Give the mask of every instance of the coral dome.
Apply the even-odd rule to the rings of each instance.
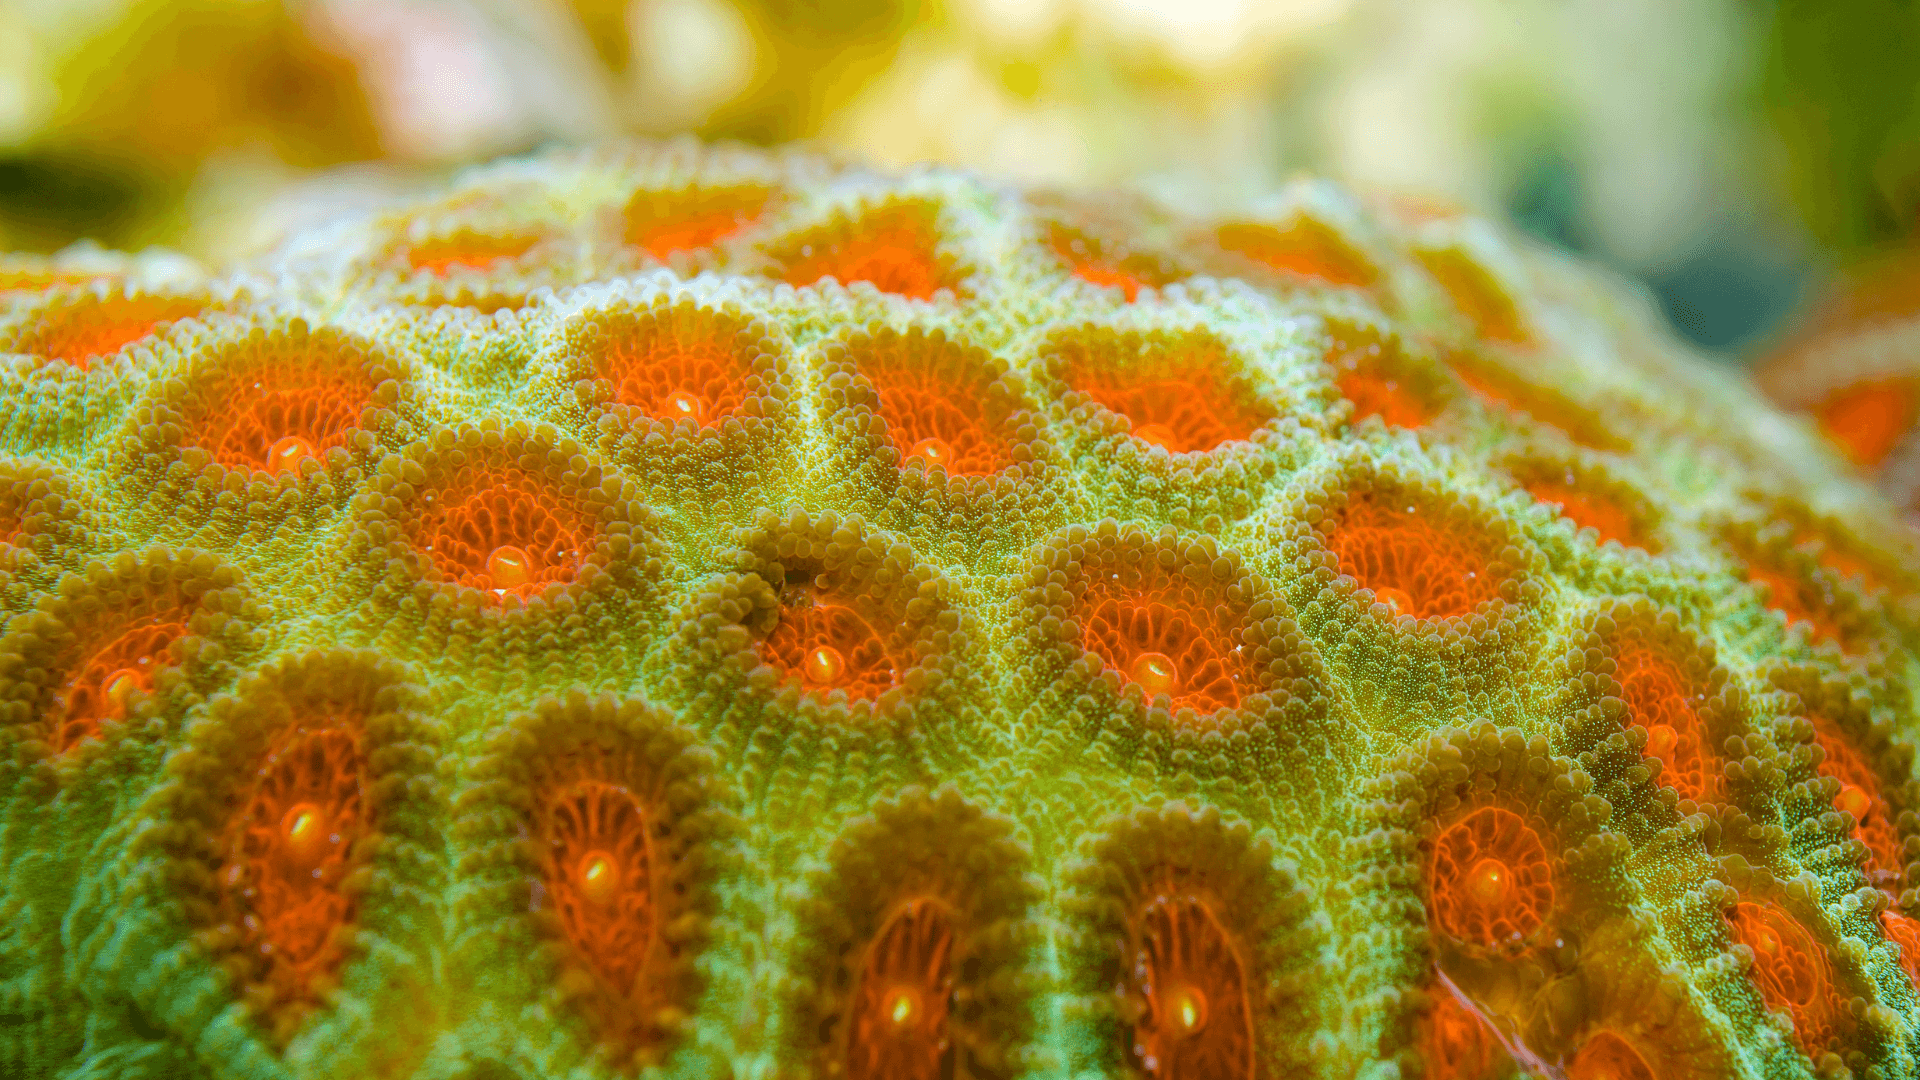
[[[1695,1078],[1920,1076],[1920,796],[1912,772],[1920,552],[1898,516],[1814,431],[1667,339],[1641,295],[1481,222],[1305,182],[1231,214],[1126,195],[1027,190],[935,168],[888,176],[805,155],[668,144],[563,152],[481,168],[418,202],[290,238],[273,256],[219,270],[94,250],[0,261],[0,486],[0,1073],[22,1077],[767,1078]]]

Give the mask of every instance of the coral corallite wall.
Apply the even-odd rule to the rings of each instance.
[[[1920,564],[1904,525],[1812,432],[1667,342],[1636,295],[1481,224],[1303,183],[1231,217],[1120,196],[1029,192],[937,169],[887,177],[806,157],[670,145],[574,152],[483,168],[416,206],[292,239],[272,258],[218,272],[94,251],[0,263],[0,732],[0,1074],[21,1077],[999,1080],[1070,1077],[1667,1080],[1920,1075],[1920,790],[1911,778]]]

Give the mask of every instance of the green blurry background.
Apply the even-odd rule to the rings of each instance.
[[[1906,243],[1920,199],[1920,3],[1892,0],[474,0],[0,0],[0,59],[0,248],[50,251],[86,237],[114,247],[170,246],[211,262],[268,249],[287,231],[435,181],[460,162],[619,133],[690,133],[762,144],[806,139],[838,153],[886,163],[938,160],[1038,183],[1139,184],[1169,198],[1247,199],[1301,169],[1499,216],[1647,283],[1684,337],[1733,358],[1766,350],[1787,320],[1842,270]]]

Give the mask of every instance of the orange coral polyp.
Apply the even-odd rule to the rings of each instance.
[[[573,580],[591,546],[593,523],[539,477],[516,470],[488,470],[475,467],[461,471],[424,499],[407,524],[414,547],[427,554],[441,579],[495,595],[522,593]]]
[[[852,606],[816,598],[783,606],[778,624],[761,643],[762,658],[816,697],[832,691],[844,692],[849,699],[874,699],[898,684],[902,666],[867,618]]]
[[[342,886],[360,860],[355,842],[369,831],[362,800],[366,763],[357,732],[338,717],[318,725],[293,727],[269,750],[252,775],[256,778],[226,830],[224,864],[218,876],[223,916],[248,942],[243,951],[259,957],[267,967],[263,979],[283,1000],[312,998],[315,978],[331,975],[345,959],[348,944],[339,931],[353,923],[357,908],[353,895]]]
[[[1084,648],[1151,698],[1166,694],[1172,708],[1190,707],[1203,714],[1240,705],[1251,672],[1233,642],[1217,626],[1213,613],[1187,604],[1174,595],[1106,595],[1091,597],[1082,617]]]
[[[1339,569],[1391,605],[1404,604],[1403,612],[1422,619],[1453,618],[1472,613],[1480,604],[1497,598],[1500,584],[1490,568],[1490,561],[1469,534],[1437,528],[1414,507],[1402,507],[1371,496],[1354,499],[1324,536],[1326,547],[1338,557]]]
[[[950,476],[982,476],[997,473],[1012,463],[1011,451],[1004,433],[986,416],[974,388],[959,385],[929,370],[890,364],[883,368],[869,363],[862,371],[875,386],[880,398],[879,413],[886,423],[889,438],[905,462],[920,459],[926,467],[941,466]]]
[[[101,644],[76,665],[55,700],[48,726],[51,746],[56,755],[66,753],[84,740],[97,736],[103,723],[123,718],[134,692],[151,692],[154,673],[166,665],[167,652],[173,643],[188,632],[185,623],[167,618],[145,618],[125,627]]]
[[[1554,868],[1546,847],[1536,832],[1517,814],[1499,807],[1482,807],[1443,830],[1435,840],[1428,870],[1429,910],[1437,926],[1452,937],[1484,947],[1505,946],[1523,941],[1540,928],[1551,913],[1555,902]]]
[[[1428,403],[1412,392],[1397,379],[1356,371],[1341,373],[1337,381],[1340,392],[1354,407],[1349,421],[1356,423],[1376,415],[1389,426],[1413,429],[1423,427],[1432,420],[1434,412]]]
[[[1845,646],[1841,631],[1833,616],[1827,599],[1815,585],[1767,565],[1749,561],[1746,570],[1750,580],[1767,588],[1767,606],[1783,616],[1789,625],[1800,624],[1806,626],[1811,637],[1817,641],[1829,641]]]
[[[1717,801],[1721,794],[1721,769],[1704,724],[1694,703],[1697,697],[1677,664],[1645,644],[1631,640],[1615,650],[1615,676],[1627,709],[1623,725],[1641,724],[1650,731],[1645,753],[1663,764],[1659,782],[1674,789],[1683,798],[1701,802]]]
[[[578,957],[615,995],[637,993],[636,979],[659,944],[659,913],[654,874],[658,871],[650,813],[628,787],[595,779],[580,779],[547,792],[540,817],[539,840],[543,847],[542,878],[562,930]]]
[[[342,363],[329,369],[279,364],[281,357],[270,354],[222,368],[217,376],[202,387],[195,405],[188,408],[182,445],[203,447],[220,464],[268,472],[298,471],[301,460],[322,457],[332,448],[344,446],[374,396],[375,384],[355,366]]]
[[[1525,489],[1541,504],[1554,507],[1559,514],[1581,528],[1593,528],[1602,542],[1612,540],[1624,546],[1650,550],[1647,541],[1641,537],[1632,517],[1627,511],[1598,493],[1580,490],[1569,485],[1540,480],[1525,484]]]
[[[1142,1071],[1160,1080],[1203,1080],[1253,1077],[1255,1066],[1254,1012],[1241,945],[1233,940],[1206,900],[1166,889],[1136,914],[1132,924],[1131,989],[1145,1006],[1131,1033],[1131,1053]]]
[[[846,286],[865,281],[880,291],[918,300],[930,300],[936,290],[953,285],[936,252],[937,235],[924,214],[906,207],[872,214],[834,234],[823,234],[796,249],[787,262],[783,278],[794,287],[806,287],[831,277]]]
[[[1895,377],[1868,380],[1844,387],[1831,395],[1816,408],[1815,415],[1822,431],[1855,466],[1869,471],[1883,463],[1920,420],[1920,386],[1911,378]]]
[[[1567,1068],[1566,1080],[1656,1080],[1655,1073],[1643,1055],[1626,1039],[1611,1030],[1602,1030],[1590,1037],[1581,1047]]]
[[[850,1080],[937,1080],[950,1074],[953,1049],[948,1024],[954,982],[952,964],[955,937],[951,913],[941,901],[919,897],[902,905],[887,921],[866,949],[846,1025],[844,1075]]]
[[[699,188],[678,192],[661,193],[638,191],[626,206],[626,241],[659,259],[664,260],[676,252],[697,250],[713,246],[749,228],[764,217],[774,194],[769,188],[755,184],[717,188]]]
[[[1810,935],[1796,920],[1773,905],[1741,901],[1726,916],[1735,941],[1751,949],[1755,958],[1752,974],[1756,985],[1770,1006],[1789,1010],[1802,1019],[1822,1003],[1830,981],[1826,961]]]
[[[1426,1065],[1424,1076],[1432,1080],[1480,1080],[1500,1074],[1495,1070],[1511,1060],[1483,1018],[1463,1004],[1451,990],[1437,983],[1427,990],[1434,1003],[1423,1021],[1418,1043]]]
[[[487,270],[502,262],[522,256],[536,244],[537,237],[527,234],[492,235],[471,231],[462,231],[449,238],[412,247],[407,250],[406,259],[410,267],[416,271],[444,277],[457,270],[474,272]]]
[[[1241,254],[1275,271],[1295,277],[1341,286],[1370,288],[1378,281],[1379,271],[1331,228],[1303,215],[1280,227],[1262,223],[1228,223],[1216,229],[1216,240],[1223,249]]]
[[[686,420],[702,428],[714,427],[737,414],[747,400],[749,361],[738,352],[730,334],[724,327],[680,324],[669,324],[637,339],[617,340],[600,356],[594,373],[612,386],[611,402],[630,407],[666,424]]]
[[[1814,717],[1815,744],[1823,751],[1823,759],[1817,770],[1819,775],[1834,778],[1842,785],[1832,805],[1854,817],[1852,835],[1866,846],[1869,855],[1864,870],[1874,884],[1885,885],[1897,878],[1902,869],[1901,840],[1892,809],[1883,796],[1881,781],[1865,757],[1855,750],[1828,720]]]
[[[1068,372],[1069,384],[1110,411],[1128,420],[1132,436],[1175,453],[1203,453],[1229,442],[1246,440],[1275,417],[1263,407],[1241,399],[1228,376],[1219,367],[1223,359],[1205,349],[1183,358],[1171,374],[1128,381],[1088,369]]]
[[[1097,286],[1121,289],[1128,302],[1134,302],[1140,290],[1146,283],[1120,269],[1102,263],[1084,262],[1073,266],[1072,272],[1081,279]]]
[[[166,324],[200,315],[204,308],[203,302],[183,298],[113,296],[83,300],[63,310],[50,311],[40,318],[38,327],[17,350],[64,362],[83,371],[90,369],[92,359],[113,356],[128,346],[156,334]]]
[[[1920,989],[1920,922],[1895,911],[1888,910],[1881,913],[1881,923],[1887,938],[1899,947],[1898,963],[1916,987]]]

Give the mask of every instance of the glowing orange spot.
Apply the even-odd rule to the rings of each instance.
[[[1432,419],[1433,411],[1428,404],[1395,379],[1351,371],[1342,374],[1337,382],[1340,392],[1353,406],[1351,422],[1356,423],[1372,416],[1378,416],[1386,425],[1412,429],[1423,427]]]
[[[1555,894],[1553,866],[1541,838],[1515,813],[1496,807],[1484,807],[1443,830],[1436,839],[1428,874],[1431,914],[1441,930],[1451,936],[1484,946],[1507,945],[1526,938],[1541,926],[1553,909]]]
[[[1750,948],[1756,956],[1752,971],[1755,984],[1769,1005],[1793,1012],[1797,1023],[1823,1019],[1824,996],[1829,982],[1828,966],[1812,938],[1798,922],[1772,904],[1765,905],[1742,901],[1726,916],[1735,941]],[[1796,1036],[1805,1037],[1814,1033],[1796,1030]]]
[[[456,270],[483,271],[507,260],[520,257],[533,247],[538,238],[531,234],[490,235],[470,230],[463,230],[448,238],[409,248],[406,257],[412,269],[443,277]]]
[[[762,655],[767,662],[819,695],[828,690],[842,691],[851,699],[874,699],[897,684],[901,665],[869,621],[852,607],[831,603],[813,603],[784,607],[779,623],[761,644]]]
[[[930,214],[912,206],[899,206],[873,212],[854,226],[814,234],[794,247],[786,260],[785,281],[798,288],[832,277],[846,285],[865,281],[880,291],[920,300],[930,299],[937,289],[955,284],[936,252],[937,238]]]
[[[1238,706],[1251,673],[1212,612],[1168,594],[1134,595],[1094,594],[1082,616],[1083,646],[1110,668],[1123,674],[1149,696],[1170,694],[1172,708],[1190,707],[1203,714]]]
[[[55,754],[63,754],[84,740],[98,735],[103,722],[124,718],[134,692],[151,692],[153,674],[164,665],[166,654],[172,643],[187,632],[183,622],[144,619],[136,622],[100,644],[73,668],[49,715],[49,741]]]
[[[707,402],[700,396],[683,391],[676,390],[668,394],[662,401],[657,413],[661,418],[688,419],[698,425],[704,425],[709,409]]]
[[[1131,925],[1130,989],[1146,1006],[1133,1028],[1131,1049],[1137,1063],[1150,1076],[1164,1078],[1251,1078],[1255,1069],[1253,1013],[1241,944],[1233,940],[1205,900],[1163,889],[1135,917]]]
[[[1135,658],[1129,669],[1129,675],[1149,696],[1161,693],[1175,693],[1178,687],[1178,668],[1172,658],[1164,654],[1155,652],[1143,652]]]
[[[1567,1068],[1567,1080],[1656,1080],[1653,1070],[1638,1050],[1618,1034],[1608,1030],[1602,1030],[1587,1040]]]
[[[1377,586],[1373,589],[1377,602],[1387,605],[1394,615],[1411,614],[1415,611],[1413,597],[1405,590],[1391,586]]]
[[[1174,453],[1208,452],[1229,441],[1246,440],[1275,417],[1269,408],[1239,387],[1228,366],[1227,358],[1217,346],[1206,344],[1159,357],[1159,370],[1132,377],[1114,370],[1109,357],[1077,356],[1064,373],[1067,383],[1128,422],[1133,436]]]
[[[807,680],[822,686],[832,686],[844,679],[847,673],[847,663],[842,653],[831,646],[821,645],[809,651],[805,664],[805,675]]]
[[[276,474],[285,471],[297,471],[300,460],[315,456],[315,452],[311,443],[301,437],[288,435],[276,440],[269,449],[266,458],[267,471]]]
[[[541,872],[562,930],[578,958],[618,994],[627,995],[658,942],[654,841],[649,813],[627,787],[585,778],[565,784],[547,793],[540,815],[539,839],[545,849]]]
[[[580,858],[576,869],[579,893],[583,899],[593,906],[604,909],[612,906],[620,895],[623,887],[619,865],[611,854],[598,850],[589,852]]]
[[[1340,571],[1409,614],[1422,619],[1458,617],[1472,613],[1477,606],[1498,596],[1499,584],[1473,534],[1455,527],[1437,528],[1413,507],[1388,504],[1385,500],[1368,496],[1354,498],[1323,536],[1328,549],[1338,557]]]
[[[281,999],[309,998],[314,978],[332,974],[344,960],[349,946],[339,930],[352,924],[357,914],[355,895],[342,886],[359,861],[354,842],[368,830],[361,796],[366,765],[357,732],[338,724],[313,728],[295,727],[280,739],[251,773],[254,782],[226,830],[224,866],[218,875],[224,920],[243,935],[241,954],[261,963],[260,981],[272,986]]]
[[[414,505],[412,516],[403,522],[414,546],[431,557],[433,568],[442,580],[494,594],[533,591],[553,583],[571,581],[590,547],[596,524],[571,499],[554,490],[544,476],[514,468],[492,470],[471,465],[447,477]]]
[[[945,467],[954,457],[953,447],[944,440],[937,437],[922,438],[914,443],[908,453],[908,457],[922,460],[929,466],[939,465]]]
[[[1369,288],[1378,280],[1379,272],[1371,263],[1328,226],[1308,217],[1297,217],[1282,228],[1260,223],[1236,222],[1220,226],[1216,233],[1218,243],[1225,250],[1236,252],[1281,273],[1342,286]]]
[[[1823,751],[1823,760],[1817,768],[1817,774],[1839,780],[1842,786],[1834,801],[1835,808],[1851,814],[1854,819],[1852,835],[1867,847],[1868,857],[1863,869],[1871,882],[1885,887],[1898,877],[1905,862],[1900,855],[1901,841],[1892,810],[1882,794],[1881,780],[1869,763],[1828,720],[1816,717],[1813,721],[1816,743]]]
[[[298,867],[311,867],[320,864],[331,851],[337,840],[329,835],[327,820],[323,808],[311,802],[302,802],[289,809],[282,817],[281,828],[283,845],[289,859]]]
[[[513,589],[526,584],[533,579],[533,570],[530,557],[524,549],[511,545],[503,545],[493,549],[487,558],[486,569],[498,588]]]
[[[1883,462],[1920,419],[1920,388],[1912,378],[1897,377],[1870,380],[1845,387],[1831,394],[1814,411],[1821,429],[1855,465],[1863,469],[1874,469]]]
[[[1695,707],[1696,696],[1685,675],[1674,662],[1637,639],[1626,640],[1615,650],[1615,673],[1627,711],[1622,724],[1646,726],[1649,734],[1645,755],[1660,761],[1663,766],[1659,782],[1672,788],[1683,798],[1705,803],[1718,799],[1721,792],[1721,770],[1704,725]]]
[[[947,1025],[953,990],[951,963],[954,933],[949,910],[937,900],[922,898],[909,901],[891,916],[867,947],[846,1025],[845,1076],[852,1080],[933,1080],[950,1075],[953,1047]]]
[[[1419,256],[1426,269],[1448,294],[1456,306],[1472,323],[1483,338],[1513,344],[1526,344],[1530,338],[1514,301],[1490,272],[1459,247],[1419,252]]]
[[[1598,493],[1581,491],[1570,486],[1544,481],[1536,481],[1526,484],[1526,489],[1538,502],[1555,507],[1558,513],[1580,527],[1594,529],[1602,542],[1612,540],[1624,546],[1651,550],[1645,540],[1640,537],[1630,514]]]
[[[1164,287],[1179,276],[1176,270],[1150,254],[1142,252],[1130,252],[1124,247],[1055,223],[1051,228],[1048,242],[1056,255],[1074,275],[1093,285],[1120,289],[1129,304],[1136,300],[1140,289],[1147,287]]]

